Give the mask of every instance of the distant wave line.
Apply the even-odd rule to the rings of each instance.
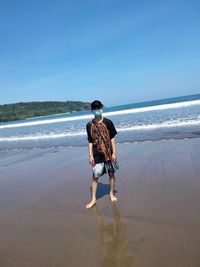
[[[15,137],[4,138],[0,138],[0,141],[14,141],[27,140],[25,141],[32,140],[49,139],[53,139],[58,138],[70,136],[70,137],[73,136],[86,135],[86,132],[80,132],[78,133],[67,133],[57,134],[43,135],[31,136]]]
[[[166,123],[154,124],[133,126],[132,127],[122,128],[118,129],[118,131],[123,131],[140,130],[156,129],[159,128],[169,128],[185,126],[191,126],[200,125],[200,120],[196,121],[190,121],[180,122],[174,121],[170,123]]]
[[[143,112],[157,110],[171,109],[190,106],[196,105],[200,105],[200,100],[194,100],[192,101],[188,101],[176,103],[158,105],[154,106],[136,108],[123,110],[117,111],[105,112],[104,111],[103,116],[113,116],[126,114]],[[78,116],[63,118],[55,119],[51,119],[39,121],[35,121],[19,123],[14,124],[0,125],[0,129],[21,127],[37,125],[48,124],[63,122],[70,121],[80,120],[89,119],[93,118],[93,115],[81,115],[83,116]]]
[[[173,121],[173,123],[166,123],[157,124],[141,125],[123,128],[117,128],[117,131],[120,132],[126,131],[143,130],[148,130],[162,128],[170,128],[184,126],[191,126],[200,125],[200,120],[196,121],[191,121],[181,122]],[[86,134],[85,130],[84,132],[72,133],[53,134],[47,135],[28,136],[18,137],[10,137],[0,138],[0,142],[7,141],[7,142],[14,141],[21,141],[36,140],[49,139],[53,139],[65,137],[78,136],[85,136]]]

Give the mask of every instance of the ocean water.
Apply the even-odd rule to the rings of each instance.
[[[117,143],[136,142],[173,139],[193,138],[200,137],[200,94],[188,96],[144,102],[105,108],[103,116],[112,120],[118,132],[116,139]],[[76,112],[68,114],[59,114],[51,116],[34,118],[30,119],[0,124],[0,150],[23,149],[27,149],[53,147],[83,146],[87,145],[87,139],[85,127],[88,122],[94,117],[89,110],[82,112]]]

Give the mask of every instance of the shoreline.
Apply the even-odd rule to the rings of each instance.
[[[198,266],[200,259],[199,253],[200,241],[200,222],[199,207],[200,197],[199,193],[200,187],[200,138],[121,144],[117,144],[117,152],[120,169],[116,174],[116,186],[118,201],[115,206],[110,203],[108,194],[109,190],[107,175],[100,178],[97,195],[98,202],[95,208],[88,211],[84,208],[90,197],[91,169],[88,163],[87,147],[50,148],[42,150],[10,151],[0,153],[0,170],[1,174],[0,185],[0,212],[1,216],[0,225],[1,234],[0,253],[0,267],[6,267],[81,266],[115,266],[126,266],[149,267],[172,266],[179,267]]]
[[[86,134],[81,132],[79,135],[67,135],[59,138],[59,141],[56,135],[41,138],[36,137],[34,138],[28,137],[26,140],[26,137],[19,138],[15,140],[11,139],[0,140],[0,144],[4,142],[9,145],[0,147],[0,153],[8,151],[21,151],[32,150],[59,149],[83,147],[87,147]],[[172,134],[171,131],[160,133],[158,128],[155,135],[155,130],[151,132],[147,133],[143,133],[139,132],[138,136],[135,134],[134,140],[130,140],[128,137],[134,133],[131,131],[122,131],[118,137],[117,135],[116,141],[117,145],[130,144],[144,143],[153,142],[164,142],[169,141],[197,139],[200,138],[200,130],[198,126],[197,129],[193,129],[183,131],[172,129]],[[73,137],[73,141],[72,143],[71,137]],[[16,147],[18,143],[19,147]],[[147,135],[149,137],[147,140]],[[33,146],[33,141],[35,143]]]

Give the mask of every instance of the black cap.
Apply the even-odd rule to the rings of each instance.
[[[92,110],[99,109],[103,108],[103,104],[98,100],[96,100],[91,103],[91,108]]]

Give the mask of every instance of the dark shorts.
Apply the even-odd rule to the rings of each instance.
[[[106,173],[110,174],[111,173],[115,173],[115,168],[113,162],[109,160],[110,161],[106,161],[101,163],[97,163],[93,168],[93,176],[96,178],[98,178]]]

